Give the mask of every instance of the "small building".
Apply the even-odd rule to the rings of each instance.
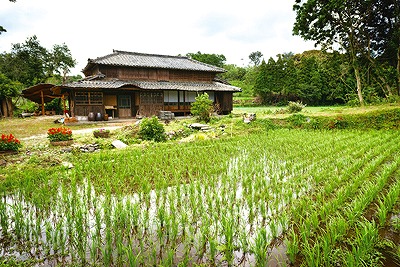
[[[221,114],[227,114],[231,112],[233,107],[233,93],[242,90],[238,87],[232,86],[216,77],[217,74],[225,72],[224,69],[203,63],[186,57],[149,54],[114,50],[112,54],[94,59],[89,59],[87,64],[83,71],[85,78],[79,81],[58,86],[46,84],[41,84],[28,88],[23,91],[24,96],[43,105],[46,98],[61,97],[68,100],[69,111],[71,116],[88,116],[90,112],[106,114],[111,117],[128,118],[138,116],[148,116],[157,115],[159,111],[170,111],[178,115],[184,115],[190,113],[190,108],[197,95],[206,92],[214,103],[216,111]]]

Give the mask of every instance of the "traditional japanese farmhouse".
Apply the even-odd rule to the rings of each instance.
[[[178,115],[189,114],[191,105],[197,95],[206,92],[214,103],[217,113],[226,114],[232,111],[232,98],[234,92],[240,91],[240,88],[232,86],[216,78],[217,73],[224,73],[224,69],[196,61],[187,57],[147,54],[114,50],[112,54],[94,59],[89,59],[87,64],[83,71],[85,77],[80,81],[57,86],[49,84],[40,84],[24,90],[24,96],[36,102],[43,104],[45,100],[54,97],[61,97],[68,100],[69,111],[71,116],[87,116],[91,113],[98,113],[107,114],[111,117],[127,118],[138,116],[148,116],[157,115],[159,111],[170,111]]]

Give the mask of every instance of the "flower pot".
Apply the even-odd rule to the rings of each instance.
[[[93,135],[97,138],[105,138],[109,137],[109,132],[93,132]]]
[[[67,146],[72,144],[73,142],[72,138],[71,140],[61,141],[50,141],[50,144],[54,146]]]
[[[96,112],[95,120],[98,121],[102,121],[103,119],[103,117],[101,113],[99,111],[97,114]]]
[[[95,119],[95,114],[92,112],[91,111],[88,115],[88,121],[94,121]]]
[[[17,152],[19,151],[9,150],[0,150],[0,155],[11,155],[19,153]]]

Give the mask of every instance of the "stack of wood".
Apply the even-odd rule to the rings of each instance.
[[[174,113],[173,113],[170,111],[159,111],[158,118],[161,120],[173,120],[174,118]]]

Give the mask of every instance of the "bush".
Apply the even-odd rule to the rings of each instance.
[[[208,95],[209,94],[205,93],[196,97],[194,103],[192,103],[191,112],[194,116],[198,116],[198,121],[202,121],[209,122],[210,120],[211,115],[210,115],[213,111],[213,104],[212,100],[210,100]]]
[[[301,102],[295,102],[289,101],[287,109],[289,113],[296,113],[302,111],[302,109],[306,107],[306,104],[304,104]]]
[[[308,121],[308,118],[305,116],[301,114],[294,114],[287,118],[287,121],[294,127],[300,127]]]
[[[152,118],[145,118],[141,121],[139,130],[138,134],[141,139],[150,141],[152,140],[156,142],[162,142],[166,140],[166,136],[164,126],[159,122],[157,117],[153,116]]]

